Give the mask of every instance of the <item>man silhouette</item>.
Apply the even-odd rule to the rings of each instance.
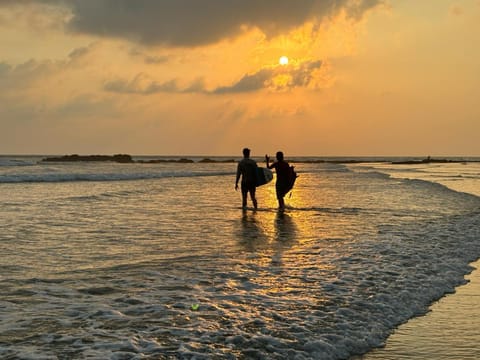
[[[237,170],[236,180],[235,185],[235,190],[238,190],[238,184],[240,177],[242,178],[241,182],[242,204],[243,209],[246,209],[247,203],[247,197],[249,192],[254,208],[257,209],[257,201],[255,196],[256,188],[256,178],[257,164],[254,160],[250,159],[250,149],[244,147],[243,152],[244,158],[238,163]]]

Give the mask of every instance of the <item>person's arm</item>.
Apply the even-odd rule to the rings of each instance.
[[[238,164],[237,169],[236,179],[235,184],[235,190],[238,190],[238,184],[241,174],[240,164]]]
[[[266,165],[266,166],[268,169],[272,169],[274,166],[274,162],[271,166],[269,163],[270,159],[268,155],[265,155]]]

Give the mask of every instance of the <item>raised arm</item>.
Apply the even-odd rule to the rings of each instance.
[[[265,155],[266,167],[269,169],[273,168],[273,163],[271,166],[269,163],[270,159],[268,155]]]

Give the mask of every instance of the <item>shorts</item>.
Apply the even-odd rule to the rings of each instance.
[[[256,190],[256,186],[255,182],[250,182],[251,181],[247,182],[242,182],[241,185],[241,189],[242,193],[247,193],[249,192],[254,194]]]
[[[276,185],[276,194],[278,199],[282,198],[286,195],[288,191],[287,189],[287,185],[281,182],[277,182]]]

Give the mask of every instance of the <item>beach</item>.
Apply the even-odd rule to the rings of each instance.
[[[343,359],[365,354],[375,356],[376,350],[403,330],[399,325],[429,318],[429,305],[456,297],[444,295],[461,291],[472,262],[479,258],[480,197],[464,190],[472,187],[480,178],[477,164],[441,164],[405,165],[323,162],[296,162],[298,177],[293,193],[286,196],[287,210],[278,212],[273,182],[258,188],[259,210],[241,208],[240,194],[234,190],[236,164],[229,162],[204,163],[195,158],[193,162],[126,163],[94,162],[69,163],[40,161],[40,157],[1,157],[0,162],[0,251],[4,254],[0,261],[0,357],[7,359],[99,358],[104,359],[158,358],[162,359],[257,358],[280,359]],[[416,346],[409,340],[402,340],[406,346]]]

